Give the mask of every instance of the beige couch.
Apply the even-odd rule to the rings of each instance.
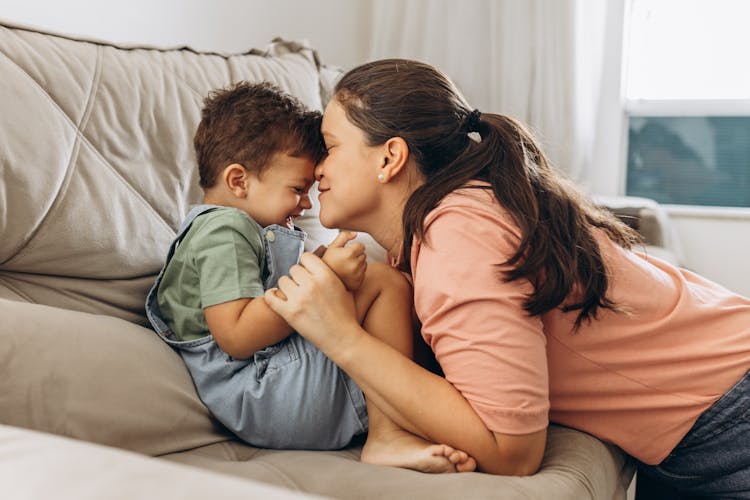
[[[359,447],[330,452],[262,450],[240,443],[220,427],[200,402],[180,358],[146,327],[143,300],[187,207],[200,199],[191,140],[206,92],[240,79],[273,81],[314,108],[322,109],[338,71],[320,65],[314,52],[302,44],[277,41],[264,50],[232,55],[198,53],[192,50],[124,47],[57,36],[1,23],[0,30],[0,319],[0,488],[2,498],[199,498],[248,497],[293,498],[310,494],[340,498],[408,498],[623,499],[634,469],[620,450],[574,430],[552,426],[541,472],[530,478],[502,477],[476,473],[437,476],[358,463]],[[328,241],[331,233],[320,226],[313,214],[303,223],[314,241]]]

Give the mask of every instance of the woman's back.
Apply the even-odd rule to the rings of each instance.
[[[499,271],[509,269],[501,264],[516,252],[522,234],[510,215],[486,189],[462,189],[448,195],[426,219],[425,241],[412,247],[412,265],[415,287],[415,306],[423,326],[423,336],[432,347],[448,379],[463,393],[491,431],[515,434],[533,432],[546,423],[548,408],[550,421],[577,428],[616,444],[646,463],[660,462],[688,431],[697,417],[747,371],[747,354],[750,349],[750,301],[696,275],[649,256],[626,250],[611,241],[602,230],[593,230],[611,282],[606,295],[625,312],[600,309],[595,320],[584,321],[574,330],[578,310],[563,312],[559,307],[533,318],[524,312],[523,303],[534,288],[528,280],[504,281]],[[564,303],[576,303],[575,296]]]

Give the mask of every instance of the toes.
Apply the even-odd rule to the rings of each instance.
[[[454,450],[449,456],[448,454],[448,459],[451,463],[455,465],[455,464],[464,462],[467,460],[468,456],[465,452],[458,450]]]
[[[442,457],[440,464],[436,466],[433,472],[438,473],[454,473],[458,472],[455,465],[449,461],[446,457]]]
[[[457,472],[472,472],[476,470],[477,465],[475,459],[467,455],[467,459],[460,463],[455,464],[455,468]]]
[[[432,455],[437,457],[440,456],[450,459],[448,458],[456,451],[451,447],[444,444],[437,444],[432,446],[430,450]]]

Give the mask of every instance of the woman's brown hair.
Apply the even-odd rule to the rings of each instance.
[[[403,215],[404,245],[402,260],[408,269],[412,237],[424,238],[424,219],[446,195],[476,180],[488,183],[498,202],[508,210],[520,228],[522,237],[517,252],[504,263],[513,267],[502,279],[508,280],[529,279],[535,290],[523,306],[530,315],[539,315],[559,306],[565,311],[580,310],[576,322],[577,329],[583,320],[595,318],[600,307],[618,311],[618,306],[606,297],[609,279],[592,229],[601,228],[616,243],[628,249],[638,240],[636,233],[607,211],[590,202],[566,179],[552,168],[535,140],[522,124],[507,116],[473,112],[451,81],[434,67],[420,62],[398,59],[388,59],[371,62],[355,68],[343,76],[336,86],[335,97],[343,106],[350,121],[363,131],[370,145],[382,144],[392,137],[402,137],[407,144],[410,153],[426,182],[414,191],[406,203]],[[574,303],[563,304],[574,288],[580,290]],[[469,136],[469,132],[478,133],[481,139],[477,142]]]

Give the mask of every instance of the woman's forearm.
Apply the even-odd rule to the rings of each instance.
[[[271,289],[266,292],[265,299],[271,308],[283,317],[297,331],[315,345],[333,361],[351,376],[372,403],[394,422],[406,430],[435,443],[448,444],[469,454],[476,460],[480,470],[495,474],[523,475],[532,474],[538,469],[545,447],[546,430],[519,436],[494,433],[488,429],[461,393],[445,379],[424,369],[392,347],[367,333],[357,322],[355,301],[329,267],[316,256],[306,253],[301,256],[300,265],[290,268],[290,277],[280,277],[278,290]]]
[[[362,331],[357,334],[343,335],[351,340],[331,347],[326,354],[353,378],[372,402],[392,420],[403,428],[432,442],[447,444],[464,451],[474,457],[480,470],[494,474],[523,475],[533,474],[539,467],[546,439],[546,431],[520,436],[513,436],[494,433],[488,429],[467,401],[456,388],[445,379],[424,369],[386,344]]]

